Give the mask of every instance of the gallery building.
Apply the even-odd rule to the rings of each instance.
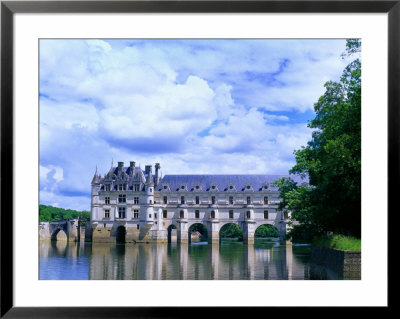
[[[286,233],[288,216],[277,210],[280,201],[278,189],[270,184],[276,180],[290,175],[170,175],[160,176],[160,164],[156,162],[154,175],[151,165],[146,165],[144,170],[136,166],[132,160],[128,167],[124,166],[124,162],[118,162],[118,167],[113,167],[103,176],[96,172],[93,178],[91,186],[91,229],[93,242],[168,242],[176,232],[177,241],[183,243],[190,241],[190,236],[193,225],[200,224],[206,226],[208,243],[219,243],[219,232],[223,226],[230,223],[237,224],[242,229],[244,242],[250,244],[254,242],[254,233],[259,226],[266,224],[274,225],[278,230],[283,240]],[[299,184],[303,184],[308,182],[295,174],[289,176]]]

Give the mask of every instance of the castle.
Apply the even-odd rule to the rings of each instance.
[[[91,218],[90,222],[93,242],[166,242],[171,240],[172,233],[176,233],[177,241],[181,243],[190,242],[191,227],[196,224],[204,224],[207,228],[208,243],[219,243],[219,231],[225,225],[231,223],[239,225],[243,232],[243,241],[249,244],[254,243],[254,233],[259,226],[266,224],[274,225],[279,231],[281,239],[285,238],[288,216],[277,210],[280,201],[278,188],[270,186],[272,182],[287,175],[170,175],[160,176],[160,163],[155,163],[155,173],[153,174],[151,165],[146,165],[144,170],[136,166],[132,160],[127,168],[123,162],[119,162],[117,167],[112,166],[110,170],[103,177],[96,172],[91,183]],[[306,183],[299,175],[291,176],[298,184]]]

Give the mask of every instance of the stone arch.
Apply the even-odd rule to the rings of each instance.
[[[188,240],[190,244],[192,241],[192,231],[196,231],[201,234],[200,235],[199,240],[202,241],[207,240],[208,238],[208,233],[207,226],[200,222],[193,222],[195,223],[191,223],[188,228]]]
[[[53,232],[51,236],[51,241],[68,241],[68,234],[63,227],[57,227]]]
[[[240,241],[243,241],[244,232],[243,229],[240,224],[236,221],[232,221],[230,222],[226,222],[221,225],[220,224],[219,235],[219,239],[226,238],[236,238]],[[230,225],[234,225],[235,226],[230,226]]]
[[[267,221],[257,222],[256,227],[256,229],[263,225],[269,225],[273,226],[277,229],[280,234],[281,239],[284,239],[286,235],[286,224],[281,222],[281,220],[276,220],[278,221],[271,220],[273,221]]]
[[[177,228],[174,222],[167,227],[167,233],[168,243],[175,242],[177,241],[177,235],[176,230]]]
[[[270,223],[266,222],[258,225],[257,226],[254,233],[255,238],[272,237],[280,237],[281,235],[281,231],[273,224],[275,223]]]
[[[116,232],[116,243],[125,243],[126,239],[126,229],[125,227],[120,225],[120,226],[117,227]]]

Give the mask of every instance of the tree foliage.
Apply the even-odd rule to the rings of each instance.
[[[325,85],[325,92],[314,105],[316,117],[307,125],[313,129],[312,138],[305,147],[295,151],[296,163],[289,173],[309,176],[309,188],[299,186],[290,179],[284,179],[277,181],[276,185],[280,188],[280,194],[283,199],[280,208],[292,212],[292,219],[318,232],[330,231],[347,235],[361,236],[361,61],[357,58],[345,68],[339,82],[328,81]],[[347,46],[346,50],[348,55],[359,52],[361,47],[359,40],[352,39],[347,41]]]
[[[223,226],[220,231],[220,237],[223,238],[238,238],[239,241],[243,241],[243,233],[241,229],[238,225],[230,223]]]
[[[90,212],[86,211],[78,211],[69,209],[65,209],[51,206],[43,205],[39,205],[39,220],[42,221],[52,221],[64,219],[77,219],[80,215],[83,219],[90,218]]]
[[[279,237],[280,235],[280,234],[277,228],[272,225],[262,225],[258,227],[255,232],[255,237],[259,238],[272,237]]]

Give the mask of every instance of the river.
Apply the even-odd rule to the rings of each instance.
[[[296,280],[321,279],[339,279],[314,274],[310,266],[311,246],[290,244],[286,245],[273,240],[256,240],[255,245],[246,245],[240,242],[229,240],[222,240],[220,244],[195,243],[189,244],[113,244],[76,243],[63,241],[39,243],[39,279],[44,280],[189,280]]]

